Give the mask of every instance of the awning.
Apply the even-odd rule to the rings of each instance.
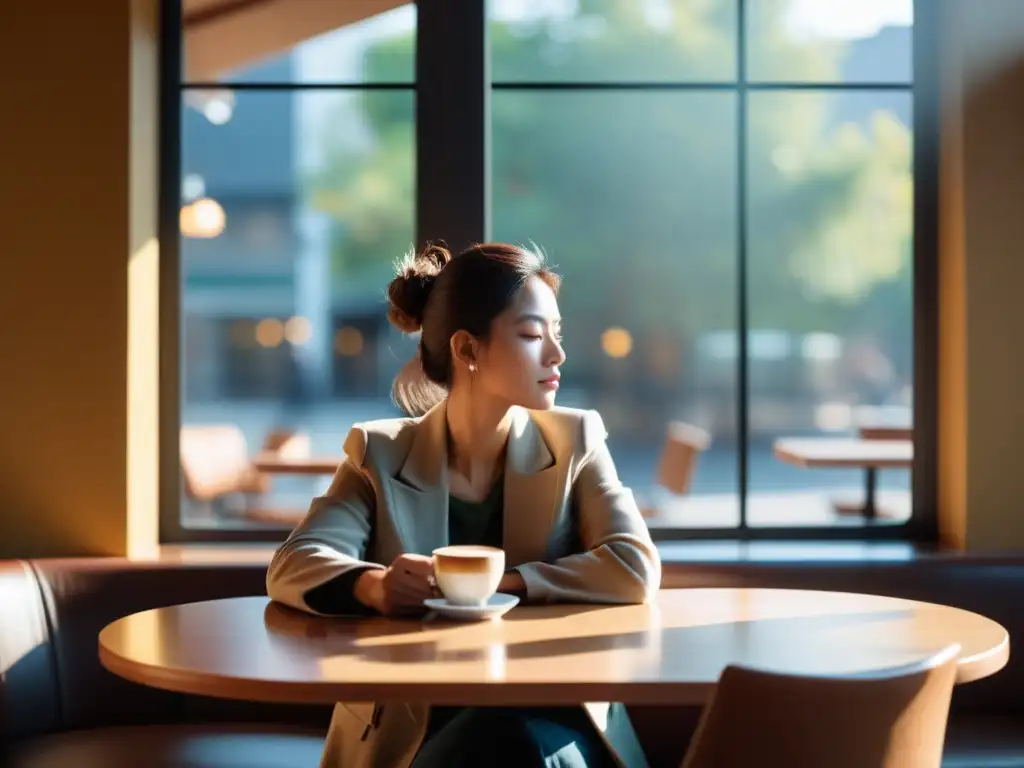
[[[214,81],[231,71],[292,48],[303,41],[406,4],[410,0],[183,0],[184,53],[187,78],[193,81]]]

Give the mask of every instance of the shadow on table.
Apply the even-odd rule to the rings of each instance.
[[[650,649],[650,656],[639,663],[653,670],[686,665],[698,659],[700,668],[718,670],[738,658],[773,668],[803,670],[820,660],[823,672],[849,664],[853,650],[862,658],[877,657],[879,668],[909,661],[904,655],[890,660],[882,638],[859,643],[855,649],[835,646],[836,634],[854,627],[909,619],[914,615],[912,610],[893,610],[848,614],[787,617],[749,621],[729,621],[688,626],[655,626],[648,630],[618,633],[608,624],[608,632],[578,636],[552,637],[497,643],[482,635],[480,644],[466,648],[450,648],[438,637],[416,640],[418,636],[441,629],[447,637],[467,626],[461,622],[373,619],[355,622],[344,619],[315,617],[271,603],[264,614],[267,631],[283,639],[317,640],[315,644],[303,643],[303,652],[321,657],[354,656],[374,663],[399,664],[491,661],[497,652],[508,661],[544,658],[563,658],[575,655]],[[572,613],[599,611],[609,606],[573,606]],[[923,642],[918,650],[922,657],[938,650]],[[556,616],[563,619],[567,614],[563,605]],[[404,638],[396,642],[372,642]],[[513,621],[512,613],[503,620]]]

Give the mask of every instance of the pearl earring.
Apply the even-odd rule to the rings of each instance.
[[[469,371],[471,372],[475,372],[476,370],[476,365],[472,363],[469,366]]]

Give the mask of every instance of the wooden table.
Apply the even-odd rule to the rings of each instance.
[[[783,461],[803,468],[855,468],[865,470],[865,497],[863,513],[866,518],[873,519],[877,516],[877,471],[883,468],[910,468],[913,463],[913,442],[908,440],[892,440],[841,438],[788,438],[778,440],[775,444],[775,456]]]
[[[310,457],[283,457],[272,453],[260,452],[253,461],[253,465],[259,472],[271,474],[308,475],[333,475],[343,461],[342,457],[332,456]]]
[[[868,440],[900,440],[911,441],[913,438],[913,427],[908,425],[865,424],[859,427],[858,432],[860,438]]]
[[[442,704],[565,705],[611,700],[632,704],[705,703],[726,664],[748,664],[780,671],[827,674],[859,673],[913,662],[955,642],[962,646],[957,681],[966,682],[992,675],[1007,663],[1009,649],[1008,633],[991,619],[959,609],[892,598],[842,593],[751,589],[662,590],[654,604],[634,606],[552,606],[515,608],[500,621],[462,624],[437,620],[327,619],[302,614],[260,597],[210,601],[141,612],[109,624],[99,635],[100,662],[111,672],[138,683],[179,692],[267,702],[406,701]]]

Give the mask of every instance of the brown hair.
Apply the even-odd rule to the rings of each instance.
[[[531,277],[537,277],[558,293],[560,278],[547,268],[542,254],[518,246],[499,243],[473,245],[454,258],[444,245],[430,244],[419,253],[411,252],[398,264],[396,276],[387,288],[389,322],[405,333],[421,332],[417,356],[396,377],[392,390],[393,401],[409,415],[421,415],[443,399],[451,385],[453,368],[450,340],[457,331],[463,330],[486,342],[494,319],[508,308],[515,296]]]

